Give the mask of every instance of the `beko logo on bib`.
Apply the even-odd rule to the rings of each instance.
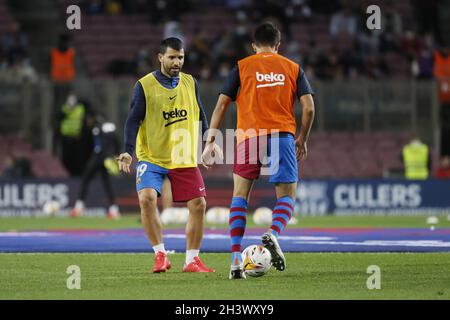
[[[270,83],[259,84],[256,86],[257,88],[275,86],[280,85],[284,85],[285,78],[285,74],[277,74],[272,72],[269,74],[267,74],[256,72],[256,78],[257,82],[268,82]]]
[[[169,121],[171,122],[166,123],[165,126],[166,127],[177,122],[187,120],[187,111],[188,110],[175,108],[174,110],[168,111],[163,111],[162,113],[164,120]]]

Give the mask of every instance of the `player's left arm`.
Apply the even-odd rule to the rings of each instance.
[[[302,110],[302,114],[300,134],[296,140],[296,156],[298,161],[306,159],[307,155],[307,144],[314,119],[315,113],[315,109],[313,97],[314,93],[303,70],[299,67],[299,73],[297,81],[297,95],[299,98]]]

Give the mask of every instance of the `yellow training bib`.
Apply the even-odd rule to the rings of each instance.
[[[199,108],[196,97],[194,80],[192,76],[184,73],[180,73],[180,79],[176,88],[172,89],[167,89],[161,85],[152,73],[150,73],[139,80],[143,88],[146,100],[146,114],[138,132],[136,144],[136,154],[139,161],[147,161],[168,169],[193,167],[197,167],[197,156],[199,125]]]

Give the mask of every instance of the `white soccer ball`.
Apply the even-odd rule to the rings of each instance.
[[[53,200],[49,200],[44,203],[42,210],[44,214],[44,215],[49,216],[55,215],[59,212],[60,208],[60,205],[58,201]]]
[[[165,208],[167,209],[163,210],[160,216],[161,221],[163,225],[178,224],[184,224],[187,222],[189,214],[189,210],[186,208]]]
[[[206,222],[210,224],[227,224],[229,219],[229,208],[223,207],[211,207],[206,213]]]
[[[175,209],[175,213],[173,221],[173,223],[178,224],[186,224],[189,216],[189,209],[187,208],[173,208]]]
[[[427,221],[426,219],[427,224],[432,224],[430,225],[437,224],[438,224],[439,220],[438,217],[434,216],[431,216],[427,217]]]
[[[270,269],[272,265],[271,261],[272,259],[270,252],[264,246],[260,245],[250,245],[242,251],[242,255],[244,271],[247,275],[254,277],[258,277],[262,276],[267,273]]]
[[[270,208],[266,207],[261,207],[257,209],[256,209],[253,215],[253,220],[256,225],[270,224],[272,221],[272,211]]]

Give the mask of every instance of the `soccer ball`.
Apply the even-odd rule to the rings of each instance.
[[[244,272],[248,275],[254,277],[258,277],[262,276],[267,273],[270,269],[272,265],[271,260],[272,260],[270,252],[262,245],[249,245],[242,253],[243,264]]]
[[[261,207],[257,209],[256,209],[253,215],[253,220],[256,225],[270,224],[272,221],[272,210],[269,208],[265,207]]]
[[[229,208],[223,207],[212,207],[207,211],[206,215],[206,219],[207,223],[212,224],[224,224],[228,223],[229,217]]]
[[[45,202],[42,209],[45,216],[53,216],[57,214],[60,209],[60,205],[58,201],[50,200]]]
[[[160,218],[163,225],[178,224],[184,224],[188,221],[189,212],[188,208],[181,208],[176,207],[172,208],[165,208],[161,214]]]

